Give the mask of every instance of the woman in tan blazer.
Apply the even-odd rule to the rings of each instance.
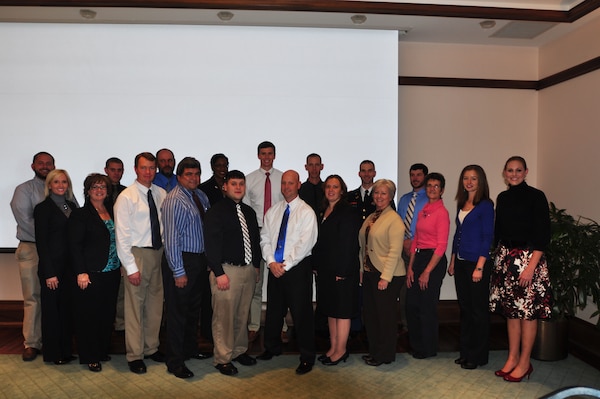
[[[366,329],[369,340],[369,354],[362,356],[366,364],[372,366],[387,364],[395,360],[397,333],[397,300],[402,286],[405,282],[406,270],[402,257],[403,241],[405,230],[404,224],[401,218],[391,206],[396,190],[395,184],[391,181],[386,179],[381,179],[376,181],[372,188],[374,202],[377,210],[365,220],[359,233],[360,253],[364,301],[363,310]]]

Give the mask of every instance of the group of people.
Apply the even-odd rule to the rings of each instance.
[[[212,178],[201,184],[201,163],[188,156],[176,164],[174,154],[168,149],[137,154],[134,163],[136,181],[128,187],[120,185],[124,163],[116,157],[106,161],[105,174],[92,173],[84,180],[84,206],[78,206],[68,172],[54,167],[54,157],[43,151],[34,156],[32,166],[35,177],[16,188],[11,204],[17,223],[17,259],[20,267],[24,301],[24,361],[31,361],[41,352],[45,361],[63,364],[73,361],[72,338],[74,333],[80,362],[96,373],[108,359],[113,325],[124,324],[128,369],[137,374],[146,373],[145,359],[166,363],[167,371],[182,379],[194,376],[184,361],[214,357],[213,364],[224,375],[237,375],[236,362],[247,367],[281,354],[286,333],[286,315],[290,312],[300,353],[299,375],[310,372],[316,360],[329,367],[348,360],[347,342],[353,325],[363,323],[369,340],[369,352],[361,358],[372,367],[395,361],[399,309],[416,360],[437,355],[438,333],[437,306],[445,271],[454,277],[460,311],[460,356],[455,362],[465,369],[473,369],[488,363],[490,310],[508,318],[509,354],[505,365],[494,374],[508,381],[519,381],[533,371],[529,359],[536,330],[536,319],[550,317],[551,301],[548,275],[543,252],[550,239],[548,205],[543,192],[526,185],[527,165],[522,157],[510,157],[502,172],[509,189],[498,196],[495,214],[485,173],[479,165],[467,165],[460,174],[456,196],[456,227],[449,264],[446,255],[451,219],[442,199],[446,181],[441,173],[430,173],[424,164],[413,164],[409,172],[412,189],[395,204],[396,186],[390,179],[376,179],[375,163],[366,159],[359,166],[360,187],[350,193],[342,177],[334,174],[321,181],[323,166],[320,155],[313,153],[306,158],[307,179],[303,184],[297,171],[274,169],[275,145],[267,141],[258,144],[259,169],[248,174],[229,169],[227,156],[216,153],[211,159]],[[260,325],[264,274],[267,278],[267,304],[264,328],[264,352],[255,358],[247,354],[248,344],[256,338]],[[315,324],[325,318],[330,341],[329,350],[317,357],[315,351]],[[198,325],[214,344],[214,352],[200,352],[197,341]],[[158,350],[164,303],[167,341],[165,355]],[[313,275],[317,283],[317,309],[313,311],[312,295]]]

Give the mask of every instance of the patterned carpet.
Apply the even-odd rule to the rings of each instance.
[[[600,388],[600,371],[571,356],[565,360],[556,362],[534,362],[531,380],[518,383],[508,383],[493,375],[493,371],[501,367],[506,355],[506,351],[492,351],[489,365],[475,370],[463,370],[452,362],[457,352],[442,352],[435,358],[416,360],[406,353],[398,354],[394,363],[376,368],[364,365],[359,354],[352,354],[347,362],[331,368],[317,364],[311,373],[298,377],[294,371],[298,363],[298,355],[282,355],[250,367],[238,366],[239,374],[234,377],[222,376],[212,365],[211,360],[191,360],[186,363],[196,376],[187,380],[178,379],[166,372],[165,365],[147,361],[148,374],[136,375],[128,371],[125,355],[113,355],[112,361],[104,363],[102,373],[89,372],[86,366],[75,363],[62,366],[44,364],[40,357],[32,362],[22,362],[20,355],[0,355],[0,397],[13,399],[24,398],[200,398],[269,398],[344,398],[411,398],[461,398],[538,398],[562,387],[580,385]]]

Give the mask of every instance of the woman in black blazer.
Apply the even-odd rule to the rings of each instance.
[[[43,358],[45,362],[53,362],[57,364],[65,364],[75,359],[72,355],[72,292],[74,288],[74,282],[68,254],[67,229],[67,224],[70,214],[76,207],[73,197],[72,187],[70,178],[66,170],[56,169],[47,174],[45,186],[46,199],[37,205],[34,209],[34,218],[36,243],[39,259],[38,272],[41,288],[42,332],[43,346]]]
[[[81,364],[87,364],[90,371],[97,372],[101,371],[102,367],[100,362],[110,360],[109,351],[113,322],[115,317],[117,297],[120,280],[120,264],[116,252],[114,226],[112,210],[105,207],[104,202],[111,187],[108,177],[101,174],[91,174],[84,180],[84,189],[85,203],[83,207],[74,211],[70,217],[68,232],[71,260],[77,279],[77,288],[75,292],[75,329]]]

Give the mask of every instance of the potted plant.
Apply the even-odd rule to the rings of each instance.
[[[584,309],[587,305],[589,300],[597,306],[600,302],[600,226],[596,221],[582,217],[575,218],[567,213],[565,209],[558,209],[554,203],[550,203],[551,239],[545,253],[547,260],[554,301],[552,319],[538,321],[538,331],[532,354],[537,360],[557,360],[564,359],[568,354],[568,319],[575,316],[578,309]],[[596,310],[591,317],[598,315],[600,311]],[[596,326],[600,327],[600,319]]]

